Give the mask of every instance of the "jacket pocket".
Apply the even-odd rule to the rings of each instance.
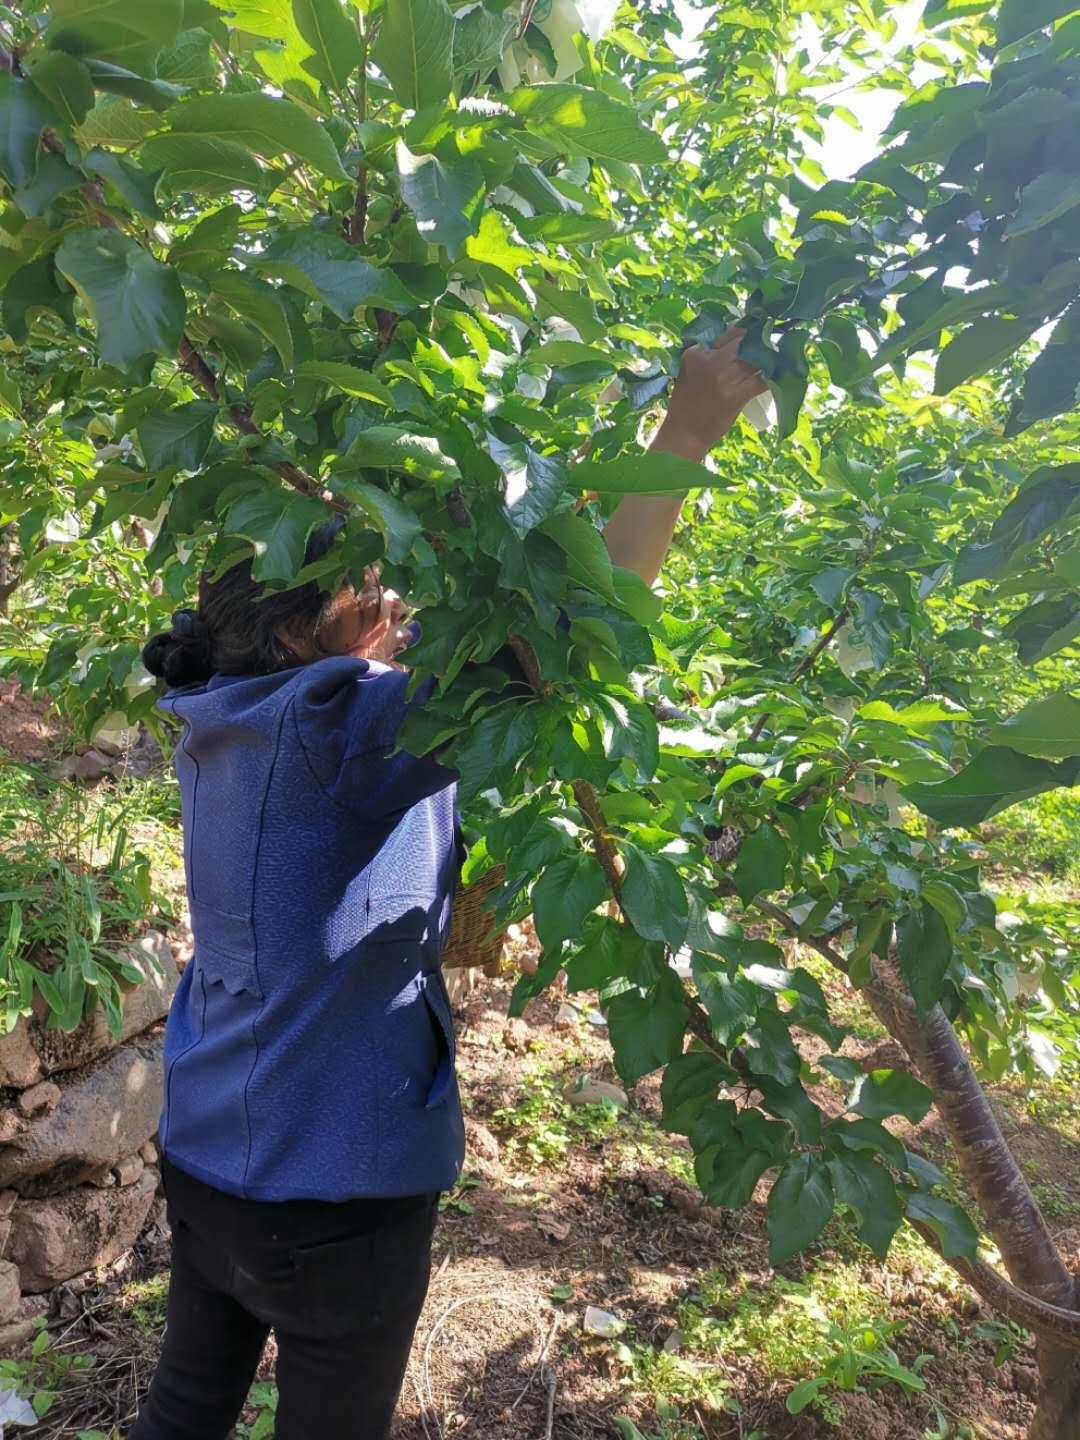
[[[195,963],[207,983],[221,984],[230,995],[236,996],[245,993],[261,1001],[263,995],[254,958],[248,959],[225,953],[204,942],[196,944]]]
[[[421,976],[422,995],[431,1019],[436,1040],[436,1068],[425,1104],[425,1110],[432,1110],[444,1102],[452,1088],[456,1055],[456,1040],[448,996],[440,973]]]

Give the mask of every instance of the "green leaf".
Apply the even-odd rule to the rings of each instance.
[[[195,98],[181,103],[168,112],[169,134],[175,137],[213,138],[233,142],[269,160],[287,152],[331,179],[348,180],[330,132],[293,102],[259,93],[244,94],[223,94]]]
[[[335,361],[311,360],[296,366],[293,373],[298,379],[311,379],[322,382],[343,393],[389,407],[394,405],[393,394],[384,383],[368,372],[346,363]]]
[[[414,213],[419,233],[429,243],[446,247],[451,259],[456,258],[467,237],[476,233],[485,192],[484,175],[476,161],[468,157],[454,156],[444,159],[435,154],[414,155],[400,140],[396,148],[396,162],[402,198]]]
[[[1019,210],[1005,230],[1005,239],[1015,239],[1041,229],[1080,205],[1080,172],[1052,169],[1042,174],[1023,189]]]
[[[1051,333],[1044,348],[1029,369],[1025,378],[1022,399],[1015,407],[1005,430],[1008,435],[1018,434],[1036,421],[1052,417],[1070,410],[1076,405],[1080,388],[1080,303],[1074,303],[1066,312]]]
[[[164,133],[151,137],[142,147],[140,153],[145,165],[155,170],[161,170],[168,188],[175,193],[189,192],[195,195],[225,195],[237,190],[258,191],[264,172],[249,150],[237,142],[210,136],[183,136]]]
[[[487,440],[489,453],[506,478],[504,512],[514,532],[522,539],[548,517],[561,500],[567,483],[566,467],[560,456],[544,456],[523,443],[507,444],[490,433]]]
[[[460,773],[460,796],[465,801],[488,789],[508,786],[519,764],[532,749],[536,741],[535,706],[514,700],[500,705],[471,727],[467,739],[455,750],[454,761]],[[546,949],[555,949],[560,942],[553,938],[556,927],[548,922],[541,932],[538,908],[536,919],[538,933]],[[592,870],[583,865],[575,898],[581,899],[586,889],[586,878],[594,879]],[[581,851],[574,858],[592,859]]]
[[[1022,664],[1031,665],[1056,653],[1080,635],[1080,595],[1074,592],[1060,598],[1041,601],[1029,607],[1011,620],[1004,628],[1003,635],[1016,641],[1018,656]]]
[[[476,5],[457,18],[454,31],[453,68],[455,76],[469,77],[477,72],[483,75],[493,69],[501,61],[506,44],[516,27],[516,20],[512,13],[495,14],[484,5]]]
[[[655,776],[659,762],[659,737],[657,721],[649,707],[629,690],[613,686],[604,691],[596,693],[593,699],[594,707],[602,713],[605,754],[612,760],[627,759],[635,766],[639,783],[647,783]]]
[[[444,479],[449,482],[460,477],[458,468],[453,458],[443,452],[438,441],[431,437],[414,433],[393,425],[376,425],[360,432],[344,457],[343,468],[386,468],[429,479]]]
[[[918,1015],[921,1020],[941,998],[953,950],[952,940],[947,923],[940,912],[932,905],[924,903],[920,910],[912,911],[901,918],[897,926],[897,936],[902,971],[914,998]]]
[[[133,100],[159,111],[167,110],[183,95],[183,87],[155,79],[149,79],[119,65],[85,54],[83,60],[97,89]],[[101,107],[100,103],[84,122],[83,133]],[[132,122],[129,118],[124,127],[131,129]],[[137,138],[142,138],[142,130]]]
[[[373,59],[390,81],[396,100],[406,109],[418,110],[446,101],[452,89],[455,22],[446,0],[388,0],[377,40],[372,52]]]
[[[211,50],[213,42],[211,35],[205,29],[194,28],[181,32],[175,44],[158,56],[157,69],[157,78],[176,85],[199,89],[213,88],[216,80],[216,59]]]
[[[1075,0],[1003,0],[997,16],[996,34],[999,48],[1004,48],[1076,9]]]
[[[946,1259],[958,1257],[973,1261],[976,1257],[978,1245],[978,1234],[970,1219],[961,1207],[921,1191],[907,1190],[906,1215],[909,1220],[918,1220],[928,1225],[936,1234],[942,1245],[942,1252]]]
[[[668,1064],[661,1083],[662,1114],[661,1123],[667,1129],[677,1133],[688,1134],[692,1122],[707,1108],[719,1107],[718,1090],[721,1085],[729,1083],[733,1072],[713,1055],[702,1052],[690,1052],[679,1055]],[[730,1110],[724,1112],[734,1119],[735,1107],[731,1103]]]
[[[695,462],[662,452],[648,452],[624,456],[614,461],[586,462],[572,467],[570,474],[575,487],[581,491],[611,494],[681,495],[691,490],[711,487],[728,488],[731,479],[713,473]]]
[[[222,298],[233,312],[254,326],[275,349],[284,365],[291,366],[293,358],[293,338],[285,308],[273,287],[262,281],[237,271],[223,269],[212,275],[213,292]]]
[[[153,4],[140,0],[52,0],[51,15],[55,23],[115,25],[127,29],[159,46],[171,45],[175,40],[182,24],[184,12],[183,0],[153,0]]]
[[[627,844],[624,848],[626,867],[622,890],[622,907],[638,934],[648,939],[664,941],[675,950],[683,944],[689,924],[689,907],[683,882],[676,867],[663,856],[649,854],[635,846]]]
[[[95,147],[84,157],[84,164],[87,170],[101,177],[118,192],[133,210],[153,220],[160,220],[164,217],[155,197],[156,176],[152,176],[109,151]]]
[[[829,1159],[827,1163],[836,1199],[852,1207],[860,1217],[860,1237],[880,1261],[884,1262],[894,1235],[903,1221],[895,1184],[883,1165],[865,1153],[854,1154]]]
[[[1054,788],[1073,785],[1080,779],[1080,763],[1072,759],[1055,764],[1018,753],[1000,746],[991,746],[983,750],[960,772],[942,782],[921,782],[907,786],[903,791],[905,797],[944,828],[973,827],[1017,803]]]
[[[845,587],[855,573],[852,569],[841,567],[828,567],[810,580],[811,586],[824,605],[831,609],[839,608]]]
[[[47,99],[71,129],[81,124],[95,104],[95,92],[89,70],[80,60],[61,51],[53,51],[43,55],[34,64],[31,76],[34,85]]]
[[[532,900],[537,934],[545,950],[557,949],[565,940],[578,940],[589,916],[609,895],[607,882],[596,857],[586,851],[579,851],[548,865],[532,890]]]
[[[710,1173],[702,1173],[704,1167],[696,1166],[699,1182],[708,1204],[719,1207],[740,1208],[749,1203],[762,1176],[777,1163],[776,1157],[768,1151],[739,1144],[729,1146],[725,1145],[709,1166]]]
[[[782,1264],[807,1247],[821,1234],[833,1214],[834,1204],[833,1186],[827,1166],[817,1155],[805,1152],[792,1158],[784,1167],[770,1191],[768,1207],[769,1261],[774,1266]]]
[[[66,193],[85,183],[85,175],[70,165],[62,156],[47,152],[41,155],[35,176],[27,186],[13,189],[13,199],[24,215],[35,217],[43,215],[50,204],[61,194]]]
[[[744,905],[749,905],[758,894],[775,892],[783,886],[788,860],[788,846],[781,834],[771,825],[765,821],[750,835],[741,848],[732,876],[735,886]]]
[[[916,1126],[926,1117],[933,1103],[933,1096],[930,1090],[914,1076],[904,1070],[880,1069],[866,1074],[856,1084],[849,1102],[850,1109],[869,1120],[881,1120],[900,1114]]]
[[[688,1012],[677,984],[662,982],[643,994],[635,987],[612,998],[607,1008],[607,1016],[616,1069],[625,1083],[632,1086],[645,1076],[676,1059],[682,1052]]]
[[[101,356],[104,361],[126,371],[147,354],[175,355],[182,333],[187,304],[177,274],[154,259],[143,247],[114,230],[79,230],[69,234],[57,252],[57,266],[80,293],[93,312]]]
[[[193,401],[165,410],[151,410],[137,423],[136,430],[148,469],[156,471],[173,468],[191,472],[200,468],[213,437],[215,421],[220,407],[211,401]]]
[[[1059,759],[1080,755],[1080,697],[1065,690],[1056,694],[1036,700],[1008,720],[991,728],[989,738],[992,744],[1008,747],[1025,755]]]
[[[881,721],[897,726],[915,734],[929,734],[939,725],[969,719],[968,713],[952,702],[929,699],[915,702],[897,710],[884,701],[873,701],[861,706],[857,712],[858,717],[865,720]]]
[[[598,90],[568,83],[553,83],[518,89],[507,97],[507,103],[527,123],[529,134],[550,141],[559,148],[600,161],[614,161],[645,165],[660,164],[666,160],[668,152],[661,136],[646,126],[633,108]]]
[[[561,547],[568,557],[571,577],[609,599],[614,599],[613,569],[609,553],[601,534],[591,522],[571,510],[564,510],[545,519],[540,528]]]
[[[1008,319],[996,316],[988,316],[977,320],[953,339],[940,354],[936,369],[934,393],[939,396],[946,395],[962,383],[985,374],[1011,357],[1040,326],[1042,319]]]
[[[43,128],[60,124],[60,118],[47,99],[30,80],[19,78],[6,71],[0,71],[0,172],[14,187],[25,187],[33,180],[37,168],[39,141]]]
[[[822,1375],[798,1382],[789,1393],[785,1403],[788,1413],[795,1415],[801,1414],[817,1397],[819,1393],[829,1385],[828,1379]]]
[[[995,577],[1007,568],[1014,553],[1022,547],[1033,543],[1054,529],[1080,501],[1080,462],[1053,467],[1044,466],[1031,474],[995,522],[988,542],[967,547],[957,561],[955,572],[957,583],[964,584],[974,579]]]
[[[356,505],[370,517],[383,536],[386,556],[393,564],[405,561],[415,542],[422,535],[422,526],[415,513],[388,491],[349,476],[337,474],[334,479],[334,490]]]
[[[416,306],[413,298],[392,272],[372,265],[360,257],[344,239],[326,230],[313,230],[308,227],[280,231],[265,253],[252,261],[252,266],[278,275],[307,294],[323,302],[342,321],[351,321],[360,306],[380,306],[403,314]]]
[[[254,553],[251,572],[256,580],[290,580],[302,569],[307,542],[313,528],[327,519],[327,508],[319,501],[284,487],[268,486],[240,497],[225,513],[223,528],[224,534],[242,536],[252,542]]]
[[[61,290],[57,282],[55,263],[53,257],[44,257],[15,271],[3,288],[2,309],[3,328],[17,345],[24,345],[28,337],[28,322],[39,309],[52,310],[70,326],[74,325],[74,293],[70,290]]]
[[[302,62],[303,68],[340,96],[346,95],[348,81],[361,64],[362,52],[357,30],[342,10],[340,0],[292,0],[292,9],[298,31],[312,49],[313,54]]]

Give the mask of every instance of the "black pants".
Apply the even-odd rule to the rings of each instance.
[[[304,1201],[273,1204],[242,1200],[220,1192],[169,1166],[164,1173],[174,1243],[164,1351],[149,1394],[128,1440],[226,1440],[241,1411],[271,1329],[278,1343],[276,1440],[383,1440],[387,1436],[429,1280],[431,1242],[438,1209],[436,1194],[389,1200],[359,1200],[338,1204]]]

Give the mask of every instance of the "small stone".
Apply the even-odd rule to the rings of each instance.
[[[9,1239],[11,1234],[13,1222],[10,1218],[0,1219],[0,1257],[2,1257],[6,1251]]]
[[[528,1050],[531,1038],[530,1029],[526,1021],[520,1018],[512,1018],[505,1023],[502,1037],[505,1048],[512,1053],[525,1055]]]
[[[134,1184],[143,1175],[145,1168],[144,1162],[139,1154],[133,1154],[122,1159],[113,1171],[117,1184],[122,1187]]]
[[[121,747],[109,739],[105,738],[104,734],[99,733],[94,739],[94,750],[108,759],[113,760],[121,758],[123,753]]]
[[[22,1132],[24,1125],[15,1109],[7,1109],[0,1112],[0,1144],[9,1144]]]
[[[16,1314],[21,1297],[21,1292],[18,1267],[9,1261],[0,1260],[0,1322],[7,1322]]]
[[[8,1217],[11,1213],[18,1198],[17,1190],[11,1189],[0,1190],[0,1217]]]
[[[7,1323],[0,1326],[0,1356],[9,1354],[32,1337],[37,1327],[37,1322],[47,1314],[50,1302],[44,1297],[27,1295],[22,1298],[12,1319]]]
[[[73,769],[74,777],[84,782],[92,784],[98,782],[112,766],[110,759],[96,750],[92,749],[77,757]]]
[[[564,1091],[564,1097],[570,1105],[577,1106],[589,1104],[602,1105],[606,1100],[619,1109],[626,1109],[628,1105],[628,1096],[622,1088],[612,1083],[600,1080],[592,1076],[581,1077]]]
[[[1013,1386],[1016,1391],[1030,1397],[1036,1395],[1038,1388],[1038,1374],[1035,1367],[1021,1365],[1014,1363],[1012,1369]]]
[[[677,1328],[672,1330],[664,1342],[662,1347],[664,1352],[670,1354],[675,1354],[679,1352],[682,1346],[683,1338],[681,1330]]]
[[[59,1087],[51,1082],[42,1082],[21,1093],[18,1100],[18,1106],[23,1115],[28,1118],[43,1113],[52,1113],[61,1102],[62,1093]]]
[[[158,1146],[154,1140],[150,1139],[141,1147],[138,1153],[141,1158],[146,1165],[154,1165],[157,1163],[159,1156]]]
[[[555,1017],[556,1026],[574,1029],[578,1028],[582,1019],[581,1012],[574,1006],[565,1002],[560,1005]]]
[[[91,1170],[85,1177],[85,1182],[99,1189],[111,1188],[117,1184],[114,1167],[110,1165],[102,1165]]]

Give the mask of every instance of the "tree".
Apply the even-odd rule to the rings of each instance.
[[[1038,1334],[1042,1389],[1033,1440],[1080,1436],[1080,1319],[1076,1291],[976,1077],[1029,1072],[1050,1048],[1037,1022],[1076,998],[1076,959],[1050,930],[1003,935],[968,848],[955,837],[1020,799],[1080,780],[1073,642],[1080,633],[1077,425],[1080,174],[1072,144],[1080,86],[1080,15],[1061,0],[929,1],[914,55],[888,51],[894,23],[883,0],[713,5],[698,58],[676,60],[674,7],[621,5],[604,35],[567,31],[568,6],[436,0],[59,0],[10,6],[0,78],[5,439],[0,515],[18,538],[7,650],[18,674],[55,692],[88,735],[115,713],[148,719],[154,699],[136,669],[141,636],[190,593],[196,572],[247,556],[271,586],[295,582],[310,529],[332,509],[347,521],[320,573],[328,586],[372,562],[423,610],[423,638],[409,658],[440,685],[406,737],[411,749],[450,747],[467,807],[485,823],[469,867],[503,864],[500,917],[534,912],[543,953],[537,977],[518,986],[519,1007],[565,969],[572,989],[597,989],[626,1081],[662,1069],[666,1124],[689,1137],[708,1201],[741,1206],[768,1175],[772,1258],[779,1264],[813,1242],[841,1205],[879,1256],[908,1221],[991,1303]],[[736,318],[748,328],[742,352],[769,375],[779,417],[774,437],[744,431],[705,467],[642,453],[639,440],[688,340],[706,343]],[[662,598],[610,564],[597,527],[623,493],[689,493],[688,526]],[[885,150],[852,181],[829,181],[806,151],[847,88],[882,84],[903,95]],[[808,950],[857,991],[906,1050],[913,1068],[856,1077]],[[921,1117],[934,1104],[1009,1279],[979,1256],[977,1227],[882,1121]],[[826,1074],[851,1089],[844,1117],[829,1121],[805,1086]],[[533,699],[510,698],[494,659],[509,641],[531,680]],[[798,946],[747,937],[743,910]],[[914,93],[907,76],[916,58],[938,77]],[[1031,979],[1038,1007],[1016,1001],[1016,975]],[[668,963],[689,951],[690,981]]]

